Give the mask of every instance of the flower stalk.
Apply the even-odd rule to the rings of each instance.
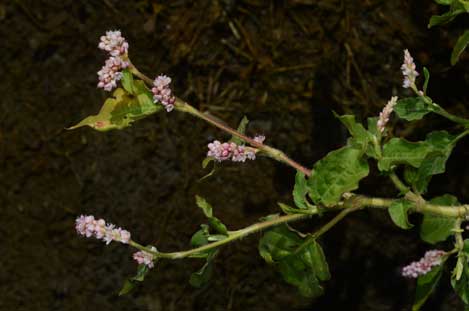
[[[129,241],[129,245],[139,250],[152,254],[155,258],[180,259],[190,257],[194,257],[203,252],[214,249],[243,238],[249,235],[269,228],[278,225],[305,219],[315,214],[290,214],[256,223],[242,229],[234,231],[230,231],[228,236],[224,239],[195,248],[183,251],[171,252],[160,252],[140,244],[132,240]],[[389,208],[395,199],[368,197],[360,195],[355,195],[333,208],[320,208],[316,214],[320,212],[340,211],[337,215],[317,231],[311,235],[303,244],[309,243],[313,240],[315,240],[329,230],[352,212],[367,208],[378,208],[385,209]],[[425,202],[417,208],[412,209],[413,212],[426,213],[453,218],[460,218],[465,216],[469,210],[469,205],[452,206],[436,205]]]

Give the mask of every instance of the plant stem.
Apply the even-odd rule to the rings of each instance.
[[[454,115],[448,112],[438,104],[433,102],[430,98],[426,96],[422,96],[418,91],[414,90],[418,96],[422,98],[424,102],[434,108],[432,111],[437,114],[446,118],[456,123],[469,127],[469,119],[462,118]]]
[[[161,252],[155,252],[133,241],[128,244],[140,250],[148,252],[154,255],[159,258],[178,259],[188,257],[215,248],[242,238],[253,233],[260,231],[273,226],[306,218],[312,215],[298,214],[293,214],[291,215],[287,215],[254,224],[243,229],[236,231],[232,232],[226,239],[221,240],[196,248],[185,251],[167,253]]]
[[[176,98],[175,106],[175,110],[187,113],[203,120],[228,133],[239,138],[247,143],[263,152],[268,156],[280,162],[282,162],[294,168],[307,176],[311,176],[311,169],[305,167],[290,158],[280,150],[274,148],[259,142],[222,123],[211,116],[203,113],[181,99]],[[141,79],[151,87],[154,81],[148,77],[137,69],[130,61],[129,69],[133,74]]]
[[[156,252],[134,241],[130,241],[129,245],[138,249],[152,254],[157,258],[179,259],[193,256],[229,243],[238,240],[256,232],[261,231],[270,227],[307,218],[312,214],[290,214],[260,222],[239,230],[230,232],[227,238],[196,248],[184,251],[164,253],[166,252]],[[367,207],[374,208],[388,208],[396,199],[379,198],[356,195],[351,200],[351,205],[346,201],[339,204],[334,208],[322,208],[321,211],[335,211],[342,208],[341,212],[308,238],[302,245],[311,242],[328,231],[342,219],[350,213]],[[469,205],[451,206],[435,205],[424,202],[423,204],[414,209],[415,212],[432,214],[452,218],[456,218],[460,219],[469,214]]]
[[[234,136],[239,138],[247,143],[263,152],[270,157],[276,160],[284,163],[292,167],[301,172],[307,176],[311,176],[311,170],[303,166],[291,159],[281,151],[272,147],[256,141],[253,139],[222,123],[211,116],[203,113],[198,110],[192,106],[177,97],[175,104],[175,108],[176,110],[188,113],[207,122],[224,131]]]
[[[399,178],[396,174],[395,172],[391,172],[389,176],[391,180],[399,191],[400,191],[404,194],[408,193],[410,190]]]
[[[299,252],[305,248],[307,246],[318,239],[319,237],[328,231],[350,213],[358,210],[362,208],[363,207],[350,207],[352,208],[345,209],[343,210],[323,226],[318,230],[309,236],[295,251],[295,253]]]

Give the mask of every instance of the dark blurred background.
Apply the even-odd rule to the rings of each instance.
[[[201,121],[176,112],[156,114],[125,130],[102,133],[85,128],[67,132],[64,128],[99,110],[107,94],[96,88],[97,74],[106,57],[96,46],[105,30],[120,29],[130,44],[130,56],[135,66],[152,77],[162,72],[173,77],[175,93],[202,110],[208,111],[235,127],[244,114],[251,119],[247,134],[265,133],[268,142],[308,167],[331,150],[343,145],[347,134],[331,113],[354,113],[361,119],[378,114],[391,95],[405,96],[399,69],[405,47],[411,50],[420,69],[426,65],[431,73],[429,95],[449,111],[468,117],[469,59],[467,51],[455,67],[449,67],[449,56],[457,38],[469,25],[465,14],[448,26],[426,29],[430,15],[443,13],[445,9],[428,0],[299,0],[295,1],[229,0],[208,1],[28,0],[0,1],[0,310],[411,310],[415,283],[399,276],[401,266],[422,256],[431,246],[419,241],[418,230],[402,231],[393,225],[384,211],[362,211],[350,216],[321,239],[333,276],[325,286],[326,294],[315,301],[303,298],[257,255],[258,234],[223,248],[216,261],[214,278],[208,286],[197,290],[188,284],[189,275],[204,263],[198,260],[162,261],[149,275],[141,287],[126,297],[116,296],[124,280],[135,273],[136,264],[131,258],[132,250],[116,243],[106,246],[99,241],[77,237],[73,222],[79,214],[92,214],[130,230],[134,239],[144,244],[154,244],[164,251],[188,249],[190,237],[206,219],[194,203],[194,194],[202,195],[215,206],[215,214],[233,230],[249,225],[264,215],[277,212],[276,201],[290,203],[295,171],[265,158],[243,164],[224,164],[212,177],[198,181],[205,173],[200,164],[212,139],[226,140],[228,136]],[[462,202],[469,202],[469,140],[462,140],[449,160],[448,172],[433,179],[428,197],[452,192]],[[453,129],[453,125],[434,115],[411,125],[394,121],[395,135],[419,140],[431,129]],[[450,288],[448,270],[426,310],[461,310],[463,306]],[[397,194],[388,180],[374,171],[362,184],[360,192],[389,197]],[[293,225],[310,233],[330,216]]]

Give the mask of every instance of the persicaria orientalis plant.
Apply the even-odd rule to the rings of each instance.
[[[449,194],[433,198],[426,198],[425,194],[432,175],[444,173],[446,162],[458,141],[469,134],[469,120],[449,113],[427,96],[429,73],[425,67],[420,75],[409,51],[405,49],[401,69],[403,76],[403,87],[411,90],[415,96],[405,98],[391,97],[378,117],[368,117],[366,128],[351,115],[336,116],[351,133],[346,145],[327,154],[309,169],[292,160],[281,151],[264,143],[265,136],[248,137],[244,132],[249,121],[244,117],[236,130],[227,126],[209,114],[203,113],[174,95],[171,89],[171,79],[163,74],[151,79],[138,70],[130,60],[128,55],[129,45],[119,31],[108,31],[98,46],[110,56],[98,73],[99,79],[98,87],[114,92],[105,102],[98,114],[86,118],[70,129],[87,126],[99,131],[126,128],[134,122],[160,111],[168,113],[182,112],[204,120],[232,136],[229,141],[214,141],[207,145],[207,156],[203,163],[205,168],[210,161],[221,162],[225,161],[244,162],[264,155],[289,166],[297,171],[292,196],[294,205],[279,203],[281,214],[269,215],[249,226],[238,230],[230,230],[214,214],[213,207],[203,198],[196,195],[196,204],[209,220],[191,238],[192,249],[172,252],[162,252],[154,245],[142,245],[131,238],[130,232],[90,216],[79,216],[76,221],[76,230],[81,236],[99,238],[108,244],[112,241],[124,243],[136,249],[133,258],[138,264],[137,274],[125,282],[120,294],[128,293],[138,282],[142,282],[149,271],[158,267],[158,262],[165,259],[200,258],[205,260],[203,267],[191,276],[190,283],[198,288],[208,281],[213,260],[223,246],[256,232],[263,232],[258,248],[262,258],[277,269],[285,281],[296,287],[303,296],[315,297],[323,293],[321,283],[330,279],[328,264],[318,239],[350,213],[368,208],[375,208],[387,211],[395,224],[402,229],[409,229],[414,226],[407,220],[410,213],[424,214],[419,234],[424,242],[434,244],[451,238],[455,246],[451,249],[432,249],[427,251],[422,258],[402,268],[402,277],[417,279],[417,290],[413,310],[419,309],[434,289],[445,268],[453,262],[451,284],[465,304],[469,306],[469,239],[464,240],[462,223],[469,218],[469,205],[459,203],[456,197]],[[452,131],[434,131],[427,134],[425,140],[413,142],[397,137],[390,138],[389,119],[395,116],[409,122],[418,120],[431,112],[453,121],[456,126]],[[359,187],[359,182],[369,175],[369,161],[375,161],[380,172],[389,178],[400,193],[397,198],[377,198],[352,193]],[[336,213],[331,220],[314,232],[303,234],[286,224],[317,216],[325,213]],[[417,81],[423,76],[423,84]]]

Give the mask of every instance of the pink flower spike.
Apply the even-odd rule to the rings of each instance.
[[[144,251],[139,251],[133,254],[133,258],[139,265],[142,264],[146,265],[150,269],[154,267],[154,261],[153,263],[154,257],[154,255],[148,252]],[[156,249],[155,247],[151,247],[151,250],[156,251]]]
[[[115,57],[127,54],[129,45],[118,29],[114,31],[107,31],[105,35],[101,36],[100,41],[98,47],[103,50],[109,52],[110,55]]]
[[[128,62],[124,61],[119,57],[111,57],[106,60],[105,64],[97,74],[99,78],[98,88],[102,88],[106,91],[110,91],[116,87],[118,82],[122,77],[121,70],[127,68],[129,64]]]
[[[402,276],[409,278],[417,278],[428,273],[433,267],[441,264],[441,258],[447,253],[440,250],[431,250],[426,252],[424,256],[419,261],[413,262],[406,266],[402,270]]]
[[[208,149],[207,156],[214,158],[215,161],[220,162],[227,160],[230,160],[234,162],[244,162],[248,159],[251,160],[255,160],[255,149],[242,145],[238,145],[233,142],[229,142],[222,143],[216,140],[208,144]]]
[[[415,83],[416,77],[420,75],[419,74],[416,70],[416,66],[412,57],[407,49],[405,50],[404,51],[404,61],[401,67],[401,70],[404,77],[403,86],[405,88],[411,88],[415,89]]]
[[[94,216],[90,216],[80,215],[76,220],[75,228],[78,234],[84,236],[88,237],[92,237],[105,241],[107,245],[112,241],[122,242],[120,243],[128,244],[132,235],[127,231],[120,228],[115,228],[115,225],[111,224],[107,224],[103,219],[96,220]]]
[[[383,108],[382,112],[380,112],[378,121],[377,122],[377,127],[380,132],[383,133],[385,129],[385,127],[389,120],[390,115],[393,111],[394,107],[397,103],[398,97],[394,96],[388,101],[388,102],[386,106]]]
[[[153,99],[155,103],[161,103],[165,108],[168,113],[174,109],[175,98],[172,94],[169,84],[171,83],[171,78],[164,75],[161,75],[156,77],[153,83],[152,93],[154,94]]]

